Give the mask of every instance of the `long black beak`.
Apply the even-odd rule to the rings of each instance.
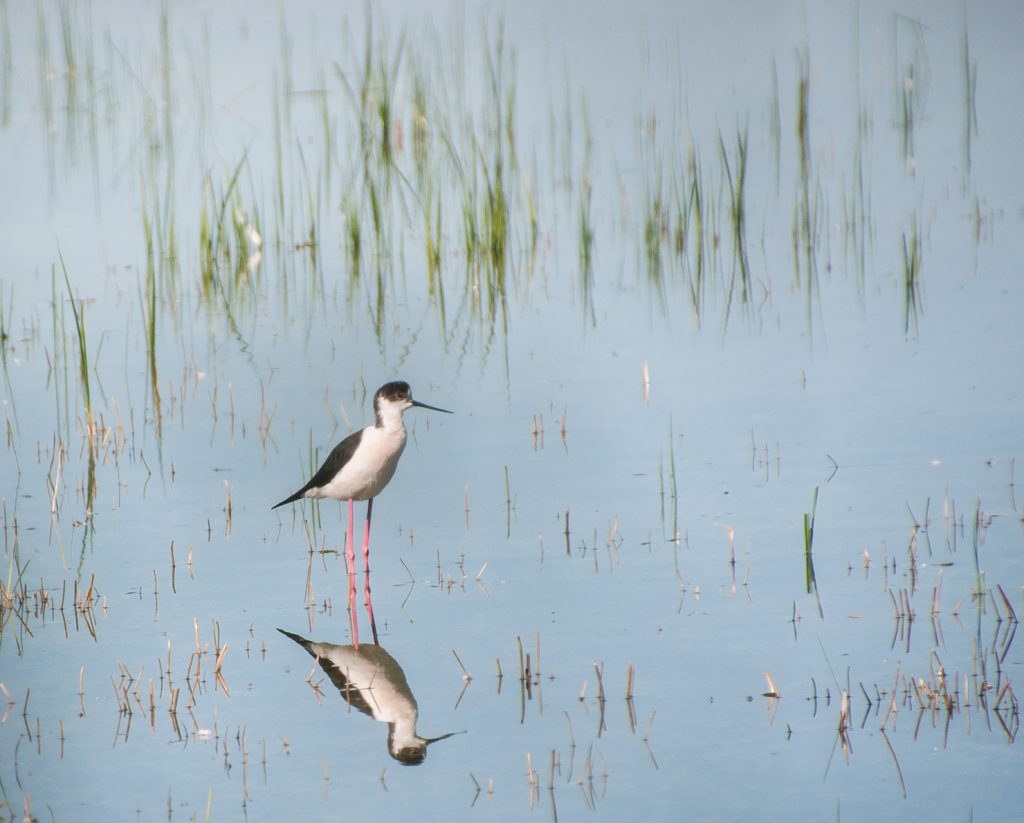
[[[427,404],[412,400],[412,406],[451,414],[454,413],[449,410],[444,409],[437,407],[432,406]]]
[[[452,733],[445,734],[438,737],[430,738],[425,738],[424,741],[427,745],[449,738],[457,734],[461,734],[465,732],[450,732]]]

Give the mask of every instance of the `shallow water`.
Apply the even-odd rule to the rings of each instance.
[[[331,814],[438,819],[555,817],[746,819],[755,813],[854,819],[1012,819],[1021,803],[1016,631],[1024,574],[1017,477],[1024,354],[1019,134],[1017,8],[918,5],[835,9],[651,6],[642,17],[615,6],[436,8],[411,4],[374,10],[367,82],[365,19],[303,5],[170,6],[151,6],[132,18],[101,2],[86,7],[4,6],[2,236],[4,581],[0,673],[8,708],[0,723],[0,806],[10,819],[263,819]],[[392,378],[408,379],[418,400],[456,412],[408,411],[409,442],[397,475],[375,503],[371,545],[373,603],[385,674],[429,740],[425,762],[408,768],[388,754],[388,726],[350,704],[313,657],[276,629],[351,650],[342,504],[269,507],[302,484],[338,439],[372,420],[372,391]],[[499,182],[507,200],[505,249],[494,257],[488,203]],[[84,321],[88,402],[69,290]],[[800,82],[807,83],[805,162],[798,131]],[[363,650],[370,636],[360,577],[356,610]],[[425,245],[439,224],[439,270],[431,272]],[[417,121],[427,124],[424,168],[417,168]],[[427,99],[425,121],[416,120],[417,81]],[[804,530],[813,513],[810,581]],[[361,229],[357,262],[349,215]],[[469,223],[489,240],[471,247]]]

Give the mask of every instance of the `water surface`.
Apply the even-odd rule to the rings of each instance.
[[[128,16],[115,4],[2,6],[2,130],[4,510],[0,804],[10,819],[264,819],[301,815],[503,819],[546,818],[748,819],[753,813],[853,819],[1013,819],[1021,803],[1016,631],[1024,573],[1017,478],[1022,400],[1021,184],[1018,7],[919,4],[827,8],[653,4],[641,14],[615,6],[393,6],[340,13],[311,4],[147,5]],[[400,713],[429,744],[422,764],[408,767],[389,753],[388,711],[350,693],[283,631],[353,654],[339,503],[269,508],[304,482],[337,440],[372,420],[372,391],[394,377],[410,381],[417,399],[456,413],[408,412],[409,442],[397,476],[375,502],[371,556],[379,650],[373,652],[360,589],[355,616]]]

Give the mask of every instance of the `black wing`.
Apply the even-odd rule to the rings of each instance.
[[[293,494],[271,507],[276,508],[303,498],[306,492],[311,489],[326,486],[341,470],[355,452],[361,440],[363,429],[350,435],[336,445],[327,458],[310,481]]]
[[[301,646],[312,656],[317,659],[321,668],[327,675],[346,701],[354,708],[367,715],[373,717],[373,709],[368,702],[358,687],[351,685],[347,673],[337,666],[329,659],[318,656],[312,647],[312,642],[288,631],[278,628],[278,631]]]

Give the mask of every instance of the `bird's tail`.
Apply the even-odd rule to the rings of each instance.
[[[271,510],[296,501],[300,499],[304,496],[304,490],[300,490],[281,501],[271,507]]]
[[[311,647],[313,645],[312,641],[306,639],[296,634],[292,633],[278,627],[278,631],[304,648],[308,652],[313,655],[316,656]]]

